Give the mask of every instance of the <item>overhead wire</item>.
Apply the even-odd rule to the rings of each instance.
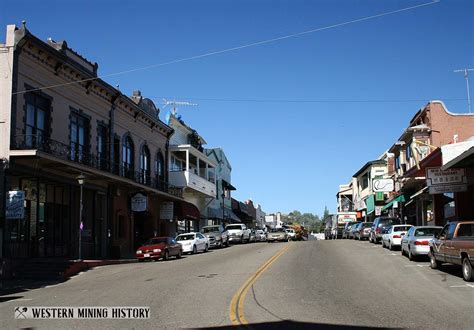
[[[117,72],[89,78],[76,80],[69,82],[41,87],[32,89],[13,92],[13,95],[56,88],[73,84],[92,81],[100,79],[114,76],[157,68],[169,65],[198,59],[248,48],[271,43],[287,39],[335,28],[347,25],[369,20],[415,9],[439,3],[441,0],[433,0],[433,1],[421,4],[390,11],[364,17],[344,22],[334,24],[309,30],[264,40],[224,49],[205,53],[197,55],[169,61],[137,68]]]

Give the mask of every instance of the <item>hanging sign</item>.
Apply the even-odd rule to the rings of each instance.
[[[376,192],[390,192],[394,191],[395,187],[394,186],[394,180],[392,179],[373,179],[373,191]]]
[[[163,220],[169,220],[174,218],[174,203],[172,202],[162,202],[160,205],[160,219]]]
[[[142,212],[147,210],[147,196],[141,193],[136,193],[131,199],[131,210],[134,212]]]
[[[439,167],[435,168],[426,168],[426,179],[430,194],[437,194],[449,192],[459,192],[467,190],[467,179],[464,168],[443,170],[442,171]]]
[[[24,219],[24,207],[25,195],[24,191],[19,190],[17,191],[9,191],[7,195],[5,215],[6,219]]]

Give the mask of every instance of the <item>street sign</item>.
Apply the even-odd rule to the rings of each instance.
[[[394,183],[393,179],[373,179],[373,191],[376,192],[390,192],[394,191]]]
[[[17,191],[9,191],[7,195],[6,207],[5,214],[6,219],[24,219],[24,207],[25,195],[24,191],[19,190]]]

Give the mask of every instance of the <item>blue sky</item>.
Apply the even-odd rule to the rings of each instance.
[[[433,5],[255,47],[137,72],[104,78],[128,95],[139,88],[146,97],[159,101],[163,96],[196,102],[200,106],[181,109],[182,118],[206,139],[209,147],[223,147],[233,167],[232,180],[237,189],[233,196],[242,200],[250,198],[261,204],[266,212],[297,210],[322,214],[325,204],[334,212],[338,185],[346,182],[364,163],[377,157],[395,142],[415,112],[431,99],[443,99],[451,112],[466,112],[466,86],[462,75],[453,73],[454,69],[474,66],[474,1],[444,0]],[[3,0],[0,6],[0,21],[3,31],[6,24],[20,24],[24,18],[31,32],[42,39],[67,40],[69,46],[99,64],[99,74],[107,74],[174,60],[326,26],[429,2],[416,0],[254,1],[42,1]],[[268,100],[331,100],[331,102],[249,102],[212,101],[201,99]],[[404,102],[371,102],[375,100]]]

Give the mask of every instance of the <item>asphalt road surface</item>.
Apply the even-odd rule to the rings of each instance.
[[[355,327],[474,329],[474,283],[468,284],[462,280],[458,267],[446,267],[442,270],[430,270],[427,261],[411,262],[397,251],[392,252],[367,242],[339,240],[282,243],[261,243],[238,245],[165,262],[149,262],[99,267],[81,274],[63,283],[1,297],[0,310],[0,328],[199,328],[225,328],[234,324],[248,324],[254,328],[312,328],[316,326],[330,328]],[[13,318],[15,306],[149,306],[151,311],[150,319],[144,320],[17,320]]]

